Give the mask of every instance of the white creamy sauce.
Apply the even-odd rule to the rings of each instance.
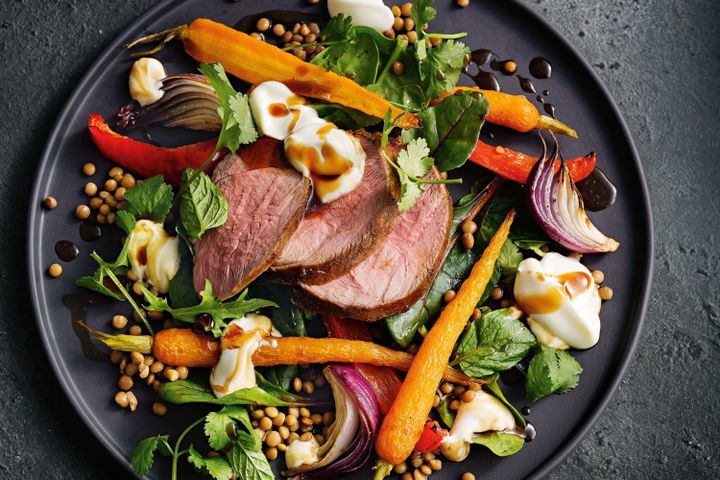
[[[267,338],[280,336],[279,332],[275,330],[270,319],[266,316],[257,314],[246,314],[243,318],[232,320],[225,329],[221,343],[221,353],[219,361],[213,368],[210,375],[210,383],[214,393],[218,399],[239,390],[257,386],[252,356],[261,344],[265,343]],[[226,338],[231,335],[235,340],[232,346],[227,345]]]
[[[137,101],[141,106],[145,106],[154,103],[163,97],[164,93],[162,89],[162,81],[166,76],[165,70],[161,62],[151,57],[145,57],[138,60],[133,64],[129,79],[129,88],[131,97]]]
[[[328,0],[328,9],[330,16],[335,16],[342,14],[352,17],[352,24],[358,26],[366,26],[374,29],[380,32],[385,32],[392,28],[394,21],[394,16],[390,8],[385,5],[382,0]]]
[[[577,260],[552,252],[547,254],[539,261],[533,258],[525,259],[520,263],[514,286],[515,299],[524,312],[529,316],[528,325],[541,343],[558,348],[569,348],[586,349],[594,346],[599,341],[600,327],[599,315],[601,303],[597,287],[589,270]]]
[[[285,461],[288,469],[293,469],[301,466],[302,465],[311,465],[319,461],[319,445],[316,439],[314,437],[309,440],[303,441],[298,439],[292,442],[287,448],[285,454]]]
[[[462,402],[458,410],[449,435],[442,440],[441,449],[444,456],[452,461],[458,462],[463,460],[469,455],[471,442],[474,434],[486,432],[515,432],[516,424],[513,414],[502,402],[492,395],[479,390],[471,402]]]
[[[178,238],[169,236],[161,224],[146,220],[140,220],[136,224],[130,236],[128,248],[128,256],[131,269],[137,278],[149,283],[162,293],[167,293],[170,281],[176,274],[180,264],[178,248]]]
[[[305,104],[305,100],[295,95],[284,84],[274,81],[268,81],[257,85],[250,94],[249,100],[254,119],[260,130],[264,135],[283,141],[286,157],[296,170],[306,177],[312,179],[316,196],[323,202],[328,203],[353,190],[359,185],[364,174],[366,155],[359,142],[353,135],[319,118],[315,110]]]

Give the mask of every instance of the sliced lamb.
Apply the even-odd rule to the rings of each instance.
[[[301,281],[308,284],[323,283],[346,273],[368,257],[388,235],[396,224],[399,216],[396,201],[399,188],[396,177],[379,151],[379,135],[357,134],[367,156],[363,179],[359,186],[349,193],[330,203],[317,205],[308,212],[272,268],[282,281],[289,282]]]
[[[295,302],[310,310],[368,321],[374,321],[404,311],[422,296],[430,287],[442,263],[449,237],[452,214],[452,202],[445,185],[428,185],[426,190],[413,208],[401,214],[397,225],[388,236],[370,256],[347,273],[324,284],[314,285],[301,283],[295,291]]]
[[[228,155],[218,166],[212,177],[227,200],[229,209],[228,221],[222,226],[208,232],[195,245],[194,285],[197,291],[202,291],[206,277],[212,282],[214,296],[224,299],[232,297],[271,266],[301,221],[311,192],[309,180],[305,179],[284,160],[282,143],[269,139],[262,139],[252,145],[240,149],[236,155]]]

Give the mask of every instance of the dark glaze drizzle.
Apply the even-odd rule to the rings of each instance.
[[[543,108],[545,112],[549,115],[554,118],[556,118],[555,111],[555,106],[551,103],[546,102],[545,100],[542,96],[538,95],[537,94],[536,98],[539,103],[543,104]]]
[[[545,96],[549,96],[550,94],[550,90],[545,89],[542,93]]]
[[[531,409],[527,406],[523,406],[520,411],[523,416],[527,416],[530,415],[531,411]]]
[[[89,332],[77,323],[80,322],[85,322],[87,317],[87,312],[97,301],[89,294],[83,293],[81,294],[68,294],[63,296],[61,300],[63,304],[69,311],[73,331],[80,341],[82,352],[89,359],[97,361],[107,361],[107,356],[100,351],[90,337]]]
[[[529,70],[532,76],[538,79],[546,79],[550,78],[552,71],[552,67],[550,61],[543,57],[536,57],[531,60],[529,66]]]
[[[614,204],[617,194],[617,190],[615,186],[599,168],[595,168],[587,178],[577,183],[577,186],[582,196],[584,206],[587,211],[597,211],[605,209]]]
[[[531,80],[525,77],[518,75],[518,79],[521,87],[525,92],[530,93],[536,93],[536,89]]]
[[[465,68],[464,73],[470,77],[478,87],[482,89],[500,91],[500,85],[494,73],[484,70],[483,67],[485,67],[495,54],[491,51],[486,49],[477,49],[471,53],[470,60]],[[469,66],[474,63],[478,69],[478,73],[473,75],[469,71]],[[490,68],[494,68],[492,62]]]
[[[85,220],[80,224],[79,231],[81,239],[86,242],[93,242],[98,240],[102,235],[102,231],[99,225],[91,221]]]
[[[79,250],[77,246],[71,241],[67,240],[60,240],[55,244],[54,249],[57,255],[62,261],[69,262],[75,260],[79,254]]]

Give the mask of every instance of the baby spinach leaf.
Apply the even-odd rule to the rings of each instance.
[[[256,373],[259,386],[240,390],[220,398],[215,397],[208,382],[194,376],[185,380],[164,383],[158,392],[161,398],[169,403],[177,404],[196,403],[201,403],[219,405],[252,405],[275,406],[311,406],[325,403],[324,401],[307,399],[290,393],[270,384],[260,375]]]
[[[420,77],[418,62],[414,53],[407,49],[407,41],[396,40],[395,50],[379,74],[375,83],[367,86],[367,88],[381,96],[394,105],[404,110],[419,111],[425,104],[428,99],[424,91]],[[392,63],[397,62],[403,63],[405,69],[403,75],[396,75],[391,71]]]
[[[186,239],[183,233],[178,229],[180,239],[178,243],[180,266],[178,271],[174,277],[170,280],[169,287],[169,295],[170,303],[174,308],[189,307],[195,305],[198,300],[198,296],[193,284],[193,269],[194,259],[190,244]]]
[[[228,461],[224,456],[220,455],[213,457],[203,457],[191,444],[188,449],[188,462],[196,468],[200,472],[210,476],[216,480],[229,480],[233,478],[233,470]]]
[[[155,453],[157,452],[166,456],[172,454],[172,449],[168,442],[168,435],[159,435],[147,438],[141,441],[136,445],[131,454],[131,460],[132,468],[135,474],[141,477],[146,475],[151,469],[154,462]]]
[[[525,385],[526,395],[530,401],[535,401],[552,393],[563,394],[568,392],[577,386],[582,369],[578,362],[568,352],[543,345],[538,345],[536,352],[530,362],[527,373]]]
[[[488,448],[496,455],[502,457],[509,456],[514,454],[521,450],[525,442],[524,438],[518,435],[512,433],[500,432],[484,432],[473,436],[472,443],[482,445]]]
[[[242,291],[235,299],[224,302],[212,294],[212,287],[210,281],[206,279],[204,291],[200,294],[201,298],[200,303],[194,306],[173,308],[169,305],[167,299],[156,296],[144,287],[141,289],[147,303],[144,307],[145,310],[166,312],[172,316],[174,320],[195,324],[197,315],[204,314],[210,315],[213,320],[213,325],[205,329],[217,337],[222,336],[222,331],[226,326],[225,319],[232,319],[239,318],[248,313],[267,307],[273,307],[278,306],[274,302],[262,299],[247,299],[247,290]]]
[[[284,336],[307,336],[307,330],[306,325],[307,321],[311,320],[315,315],[294,305],[291,300],[292,291],[290,287],[282,285],[262,285],[255,281],[249,288],[250,295],[254,297],[261,297],[273,302],[278,306],[272,312],[273,326]]]
[[[289,390],[293,379],[299,375],[299,368],[295,365],[278,365],[276,366],[263,368],[262,372],[267,381],[277,386],[283,390]]]
[[[231,448],[226,454],[228,462],[239,479],[248,480],[274,480],[275,478],[268,461],[267,457],[262,453],[260,441],[254,433],[238,432],[237,439],[233,443]]]
[[[329,122],[334,124],[342,129],[349,130],[355,130],[372,126],[377,124],[380,120],[376,117],[365,114],[357,110],[351,109],[338,104],[324,104],[312,104],[311,107],[315,109],[320,117]]]
[[[403,131],[403,140],[408,141],[413,138],[425,138],[430,149],[430,155],[437,159],[436,166],[442,171],[450,170],[463,165],[475,147],[485,117],[488,111],[488,102],[483,96],[475,92],[462,92],[448,97],[438,104],[430,107],[418,113],[422,122],[422,127]]]
[[[470,324],[461,338],[456,349],[455,357],[450,365],[458,365],[463,372],[474,377],[484,377],[492,374],[510,369],[522,359],[536,343],[534,335],[518,320],[511,316],[508,309],[499,309],[483,315],[480,319]]]
[[[228,203],[221,192],[206,173],[187,168],[183,173],[181,181],[183,186],[180,197],[180,217],[183,225],[188,234],[193,238],[200,239],[206,231],[221,226],[227,221],[228,213]]]
[[[515,407],[509,402],[502,392],[497,382],[498,376],[499,375],[495,374],[490,377],[490,381],[482,386],[483,388],[489,392],[503,403],[513,414],[518,424],[525,427],[527,423],[523,416],[519,413]]]

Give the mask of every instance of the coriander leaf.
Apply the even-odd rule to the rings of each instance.
[[[511,316],[508,309],[499,309],[484,315],[478,320],[469,325],[459,342],[451,365],[458,365],[463,372],[474,377],[483,377],[510,369],[526,356],[529,351],[536,343],[534,335],[518,320]]]
[[[223,195],[207,174],[188,168],[183,172],[181,182],[184,187],[180,197],[180,218],[185,229],[190,236],[199,240],[207,230],[221,226],[227,221],[228,213],[228,204]]]
[[[158,392],[159,396],[169,403],[176,404],[199,403],[219,405],[252,405],[275,406],[309,406],[323,404],[323,401],[307,399],[290,393],[268,383],[260,374],[256,374],[258,386],[237,391],[219,398],[215,397],[207,380],[194,376],[185,380],[163,383]]]
[[[201,64],[198,69],[206,78],[217,94],[220,105],[218,109],[218,113],[222,120],[222,127],[216,147],[216,152],[225,147],[234,153],[240,145],[254,142],[258,136],[251,112],[247,96],[241,93],[236,92],[220,63]]]
[[[131,454],[131,460],[132,468],[135,474],[141,477],[146,475],[150,470],[154,462],[155,452],[159,450],[159,453],[166,455],[172,451],[168,443],[168,435],[158,435],[156,436],[147,438],[139,442],[133,450]]]
[[[470,49],[462,43],[451,40],[445,40],[438,46],[430,49],[425,57],[420,59],[419,70],[426,96],[430,99],[440,98],[444,93],[452,91],[456,85],[460,77],[461,72],[465,65],[464,60],[466,55],[470,53]]]
[[[238,439],[233,443],[232,448],[226,453],[228,461],[238,478],[244,480],[274,480],[275,478],[268,461],[267,457],[262,453],[260,441],[254,433],[238,432]]]
[[[429,150],[425,138],[413,138],[407,145],[397,156],[397,163],[407,174],[419,178],[424,176],[429,172],[433,165],[433,159],[429,155]]]
[[[348,77],[360,85],[364,86],[373,83],[376,79],[380,63],[378,46],[370,35],[363,33],[359,33],[351,40],[335,45],[329,46],[310,61],[312,63],[332,72]]]
[[[422,38],[424,35],[424,26],[436,17],[438,11],[430,5],[434,4],[434,0],[416,0],[413,4],[411,11],[411,18],[416,26],[416,30],[418,31],[418,38]]]
[[[212,287],[210,281],[206,279],[204,291],[200,293],[201,299],[200,303],[194,306],[175,308],[169,306],[167,299],[156,296],[144,287],[141,289],[148,305],[144,306],[145,310],[166,312],[172,316],[174,320],[195,324],[197,315],[204,314],[210,315],[213,320],[213,325],[205,329],[217,337],[222,336],[222,329],[226,327],[225,319],[234,318],[239,318],[248,313],[267,307],[274,307],[278,305],[274,302],[262,299],[246,299],[247,290],[243,291],[235,298],[224,303],[212,294]]]
[[[526,395],[530,401],[535,401],[552,393],[563,394],[568,392],[577,386],[582,369],[578,362],[568,352],[539,344],[538,349],[530,362],[527,373],[525,385]]]
[[[173,201],[173,196],[172,187],[164,182],[163,177],[159,175],[150,178],[134,186],[126,191],[124,204],[122,210],[136,218],[141,217],[149,217],[157,223],[162,223],[169,212]],[[125,216],[122,226],[129,233],[132,229],[127,230],[130,223],[130,218]]]
[[[210,412],[205,419],[204,431],[208,439],[209,445],[215,450],[221,450],[232,441],[228,434],[228,425],[235,421],[241,422],[249,431],[253,430],[247,411],[246,407],[231,405],[225,407],[217,412]]]
[[[320,33],[326,37],[327,41],[337,42],[338,41],[349,41],[353,39],[355,34],[355,30],[353,27],[352,18],[343,14],[339,14],[330,18],[330,19]]]
[[[500,269],[503,283],[511,283],[517,271],[519,263],[524,259],[523,255],[513,241],[507,240],[503,245],[497,260],[496,266]]]
[[[198,470],[202,473],[209,475],[216,480],[230,480],[233,476],[233,471],[229,463],[226,458],[222,456],[208,457],[202,456],[191,444],[188,450],[188,461]]]
[[[491,452],[500,457],[510,456],[522,449],[525,443],[525,439],[521,436],[512,433],[498,432],[484,432],[473,436],[471,443],[482,445],[491,450]]]
[[[412,180],[403,172],[399,170],[398,175],[400,183],[400,195],[398,201],[398,209],[401,211],[408,211],[413,207],[424,191],[420,184]]]
[[[437,159],[436,166],[442,171],[450,170],[463,165],[475,147],[484,119],[488,111],[488,104],[486,99],[481,95],[474,92],[462,92],[448,97],[438,104],[424,110],[418,114],[422,122],[422,127],[403,131],[403,140],[407,142],[414,138],[425,138],[430,151],[431,156]]]

